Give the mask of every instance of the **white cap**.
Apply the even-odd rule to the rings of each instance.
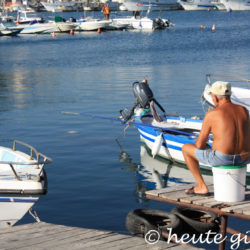
[[[216,82],[215,81],[209,89],[208,88],[208,93],[210,94],[212,93],[219,96],[230,96],[231,94],[231,84],[229,82],[217,81]]]

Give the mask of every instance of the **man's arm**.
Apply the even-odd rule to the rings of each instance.
[[[199,149],[203,149],[207,146],[206,145],[209,135],[211,131],[211,112],[213,112],[214,111],[209,111],[206,115],[203,121],[203,123],[202,128],[198,137],[195,143],[195,146]]]

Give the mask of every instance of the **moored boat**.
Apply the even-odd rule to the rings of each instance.
[[[17,24],[28,24],[34,21],[41,23],[44,22],[44,19],[36,14],[36,12],[28,10],[18,10],[17,14],[17,18],[15,22]]]
[[[74,1],[41,1],[40,3],[43,5],[46,10],[46,11],[51,12],[57,12],[72,11],[76,11],[78,10],[78,6],[76,2]]]
[[[0,23],[0,36],[15,36],[19,34],[22,30],[23,29],[19,29],[15,28],[11,29],[3,24],[4,23]]]
[[[89,18],[84,18],[77,20],[77,22],[75,24],[75,30],[78,31],[97,31],[99,29],[104,29],[108,27],[112,22],[111,20],[104,20]]]
[[[140,30],[146,30],[151,31],[159,29],[164,29],[174,25],[167,19],[160,18],[160,17],[152,19],[147,16],[143,17],[140,16],[140,12],[134,12],[134,15],[131,17],[123,17],[111,19],[114,21],[112,22],[115,22],[119,25],[121,25],[125,24],[129,27],[133,29]]]
[[[66,22],[63,18],[56,16],[54,21],[51,20],[42,22],[43,23],[35,21],[34,21],[28,24],[19,24],[15,27],[11,27],[14,29],[14,28],[18,28],[22,29],[21,34],[46,34],[54,32],[59,33],[65,32],[69,32],[73,29],[75,28],[75,24],[70,22]]]
[[[120,7],[120,9],[123,9],[129,11],[147,11],[150,5],[151,11],[176,10],[181,8],[180,7],[179,2],[178,4],[176,0],[162,0],[144,1],[135,1],[132,0],[128,1],[124,1]]]
[[[175,116],[163,115],[156,118],[155,115],[152,115],[150,109],[144,109],[149,107],[149,102],[154,101],[165,114],[165,111],[158,102],[154,99],[153,94],[147,83],[143,82],[135,82],[133,85],[133,90],[136,100],[136,104],[130,109],[132,110],[125,109],[121,111],[121,119],[135,125],[139,132],[141,141],[143,141],[152,152],[152,156],[158,155],[164,158],[172,160],[174,162],[185,164],[184,157],[182,153],[182,148],[184,144],[189,143],[194,144],[200,132],[203,121],[196,117],[192,118],[187,118],[179,116]],[[204,163],[200,161],[200,167],[203,169],[212,170],[212,166]],[[211,147],[213,140],[212,135],[210,135],[207,144]],[[250,176],[250,163],[247,166],[247,176]]]
[[[231,91],[232,91],[231,100],[233,103],[238,104],[244,106],[250,113],[250,80],[238,77],[229,76],[225,76],[209,74],[205,77],[207,77],[207,83],[204,90],[202,94],[202,96],[206,103],[208,103],[211,107],[215,107],[211,96],[208,92],[208,89],[211,87],[211,83],[212,79],[228,81],[230,82],[232,86]]]
[[[52,162],[50,158],[40,153],[33,147],[25,143],[16,140],[13,144],[13,148],[0,147],[0,211],[1,209],[0,218],[0,228],[12,226],[17,222],[29,211],[31,211],[32,206],[38,201],[41,195],[45,195],[47,192],[47,188],[48,184],[46,174],[44,167],[46,163]],[[17,150],[17,146],[22,147],[25,151],[29,150],[29,154]]]
[[[212,3],[212,0],[178,0],[178,3],[182,6],[184,10],[204,10],[213,9],[217,9],[214,3]]]
[[[250,2],[247,0],[220,0],[223,5],[224,5],[227,10],[238,11],[249,11],[250,9]]]

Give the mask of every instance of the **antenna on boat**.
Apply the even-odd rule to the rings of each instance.
[[[152,4],[150,3],[146,14],[147,18],[149,14],[150,14],[152,6]]]

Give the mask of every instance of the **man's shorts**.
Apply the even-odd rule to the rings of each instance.
[[[209,149],[205,149],[203,150],[199,149],[195,149],[195,153],[196,157],[201,163],[206,164],[213,166],[227,166],[244,165],[249,163],[250,161],[250,159],[244,160],[242,160],[241,155],[229,155],[223,154],[217,151],[210,148]]]

